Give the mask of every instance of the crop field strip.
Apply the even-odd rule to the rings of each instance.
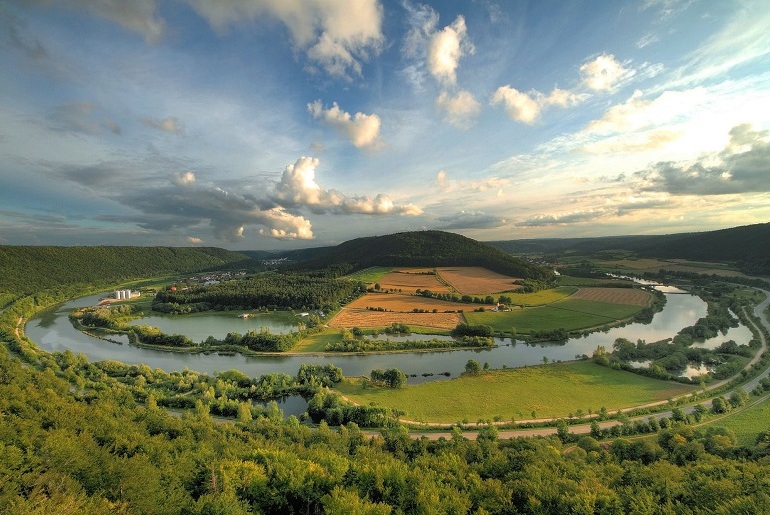
[[[459,313],[425,313],[403,312],[384,312],[367,310],[343,308],[329,323],[329,327],[363,327],[369,328],[376,327],[387,327],[394,323],[401,323],[411,326],[435,327],[441,329],[453,329],[458,324],[464,321],[463,315]]]
[[[458,293],[474,295],[498,293],[520,289],[519,285],[514,284],[514,281],[522,279],[508,276],[494,272],[481,267],[439,267],[436,270],[440,277],[454,288]]]
[[[651,300],[651,293],[637,288],[612,288],[590,287],[584,287],[571,296],[570,299],[579,300],[585,300],[637,306],[642,307],[647,306]]]
[[[483,307],[490,310],[495,305],[481,304],[470,304],[447,301],[414,295],[379,293],[368,293],[363,296],[356,299],[344,307],[351,309],[367,310],[367,308],[382,308],[389,311],[405,313],[412,312],[416,309],[431,311],[435,308],[438,312],[455,311],[470,311],[479,307]]]
[[[443,283],[432,273],[432,269],[426,269],[406,269],[394,270],[380,278],[378,281],[382,290],[401,290],[405,293],[415,293],[418,289],[423,290],[427,289],[433,292],[447,293],[452,291],[447,285]]]

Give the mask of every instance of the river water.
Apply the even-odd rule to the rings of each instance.
[[[571,339],[565,342],[529,344],[509,339],[496,339],[498,347],[490,349],[439,351],[353,355],[277,355],[253,357],[179,353],[140,348],[106,341],[86,335],[73,327],[68,318],[68,313],[75,308],[96,304],[103,295],[95,295],[76,299],[46,310],[31,318],[25,329],[26,335],[42,349],[49,352],[70,350],[76,353],[83,353],[92,361],[111,359],[130,364],[143,364],[168,371],[188,369],[210,374],[235,368],[253,377],[268,373],[280,372],[295,375],[301,364],[323,364],[332,363],[340,367],[346,376],[368,376],[372,369],[398,368],[408,374],[410,384],[455,377],[461,374],[467,361],[472,358],[481,363],[488,362],[491,368],[512,368],[543,363],[545,357],[549,362],[571,360],[583,354],[590,355],[600,344],[610,351],[615,339],[623,337],[635,342],[639,339],[651,342],[673,337],[681,328],[691,325],[706,314],[707,306],[700,298],[687,294],[666,294],[667,302],[664,310],[655,315],[651,324],[633,324]],[[267,320],[252,319],[242,320],[233,313],[226,316],[216,315],[218,326],[224,324],[229,331],[245,332],[243,322],[252,322],[258,328],[266,325]],[[746,328],[741,326],[702,344],[710,347],[719,345],[723,341],[733,339],[739,344],[748,343],[752,333]],[[191,317],[189,321],[202,320],[206,317]],[[188,335],[187,331],[176,331]]]

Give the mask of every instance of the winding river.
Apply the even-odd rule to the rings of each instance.
[[[145,364],[168,371],[187,369],[209,374],[230,369],[237,369],[251,376],[277,372],[294,375],[302,363],[313,364],[335,363],[348,376],[368,375],[372,369],[398,368],[408,374],[410,384],[455,377],[463,372],[466,363],[470,358],[489,365],[493,368],[512,368],[543,363],[545,357],[549,362],[571,360],[583,354],[591,355],[598,345],[611,349],[615,339],[622,337],[634,341],[641,339],[651,342],[672,337],[683,327],[691,325],[706,314],[707,305],[695,295],[666,292],[667,302],[664,310],[655,315],[651,324],[631,324],[582,337],[572,338],[566,342],[529,344],[509,339],[497,339],[498,347],[490,349],[369,354],[363,355],[278,355],[247,357],[241,355],[193,354],[169,352],[135,347],[113,343],[86,335],[73,327],[68,318],[68,313],[75,308],[96,304],[103,295],[93,295],[72,300],[41,312],[30,319],[25,328],[26,335],[42,349],[49,352],[70,350],[76,353],[83,353],[92,361],[112,359],[129,364]],[[751,337],[750,331],[742,325],[702,344],[713,348],[725,340],[733,339],[740,344],[747,343]],[[227,319],[232,331],[245,332],[244,321],[231,314]],[[265,324],[258,320],[253,320],[257,328]]]

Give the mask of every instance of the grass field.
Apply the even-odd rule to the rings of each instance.
[[[350,280],[363,282],[369,284],[375,283],[392,271],[392,267],[370,267],[344,277]]]
[[[608,279],[574,277],[562,275],[556,278],[556,284],[560,286],[601,286],[601,285],[613,282],[624,283],[628,283],[631,281],[625,281],[606,278]]]
[[[640,289],[626,288],[614,288],[584,287],[571,296],[570,300],[586,300],[611,303],[614,304],[629,305],[643,307],[649,305],[652,297],[649,292]]]
[[[304,352],[308,353],[317,352],[324,352],[327,344],[332,343],[338,343],[342,341],[341,329],[325,329],[323,332],[309,336],[298,343],[291,349],[291,352]]]
[[[541,366],[483,372],[475,376],[465,375],[459,378],[433,382],[397,389],[365,387],[360,379],[346,380],[336,388],[349,399],[360,404],[373,403],[405,411],[404,419],[426,422],[454,423],[463,420],[474,422],[480,419],[488,420],[498,416],[503,420],[516,420],[531,419],[533,410],[536,418],[548,418],[565,417],[579,409],[586,413],[590,410],[596,412],[603,406],[611,411],[627,407],[663,400],[693,391],[697,387],[657,380],[596,365],[590,362],[572,362]]]
[[[712,424],[717,427],[724,427],[729,429],[735,433],[740,445],[744,445],[753,446],[757,435],[761,432],[770,429],[770,398],[739,413],[729,416]]]
[[[527,334],[537,330],[550,330],[562,328],[568,331],[574,331],[604,325],[629,317],[640,310],[639,306],[622,305],[591,301],[566,299],[550,305],[499,313],[487,312],[466,312],[465,317],[469,324],[487,324],[496,331],[508,332],[513,328],[520,334]]]
[[[543,290],[533,293],[520,293],[510,294],[513,305],[526,306],[539,306],[552,303],[564,299],[576,292],[579,288],[572,286],[562,286],[552,289]]]

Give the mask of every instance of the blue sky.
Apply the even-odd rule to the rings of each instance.
[[[336,244],[355,237],[421,229],[451,230],[480,240],[666,233],[707,230],[770,221],[770,6],[764,1],[655,0],[627,2],[561,1],[506,1],[432,2],[357,0],[134,0],[11,0],[0,7],[0,244],[210,245],[238,249],[282,249]]]

